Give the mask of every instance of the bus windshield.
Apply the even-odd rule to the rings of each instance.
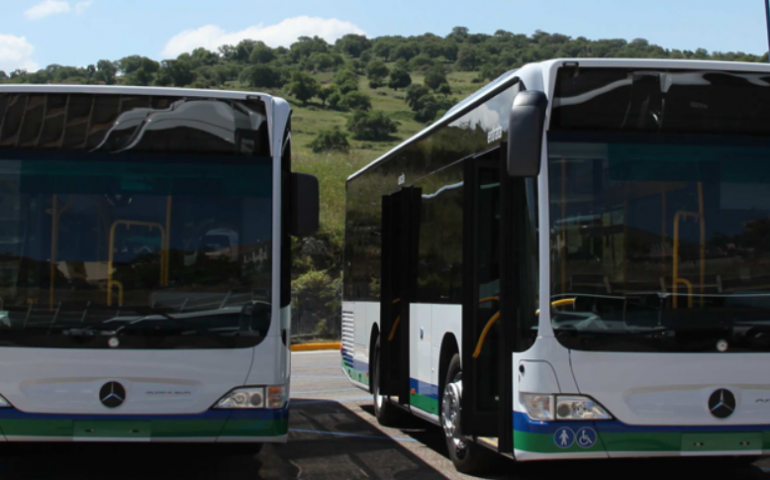
[[[0,346],[106,348],[118,345],[122,348],[218,348],[256,345],[266,334],[270,323],[271,279],[272,166],[270,157],[243,157],[122,155],[67,153],[46,154],[9,151],[0,157]]]
[[[770,83],[758,76],[708,72],[650,72],[588,69],[576,75],[560,75],[548,144],[550,210],[552,323],[558,339],[571,349],[613,351],[727,352],[770,351],[770,141],[770,115],[765,107],[770,99]]]

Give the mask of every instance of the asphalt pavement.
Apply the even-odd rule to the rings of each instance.
[[[399,428],[381,428],[374,418],[371,399],[367,393],[351,386],[341,372],[339,352],[293,353],[292,400],[289,444],[267,445],[259,455],[229,453],[227,449],[205,445],[123,444],[27,444],[16,446],[0,445],[0,480],[13,479],[109,480],[230,479],[246,480],[269,479],[372,479],[423,480],[472,478],[457,473],[446,456],[442,432],[436,427],[416,419],[406,418]],[[702,460],[652,460],[519,464],[502,459],[495,464],[498,474],[491,478],[524,480],[535,479],[628,479],[643,478],[652,480],[702,478],[737,479],[770,479],[770,460],[750,467],[731,467]]]

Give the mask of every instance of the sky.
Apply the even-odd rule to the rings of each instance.
[[[318,35],[331,42],[348,33],[364,34],[370,37],[385,35],[414,35],[428,32],[445,36],[454,26],[466,26],[474,33],[493,33],[499,29],[528,34],[537,30],[591,38],[643,38],[667,48],[689,49],[704,48],[710,51],[739,51],[761,54],[767,51],[767,33],[763,0],[597,0],[580,2],[576,0],[488,0],[482,3],[454,0],[254,0],[3,0],[0,21],[0,70],[11,71],[17,68],[32,70],[54,63],[84,67],[101,59],[116,60],[128,55],[138,54],[157,59],[171,58],[200,46],[214,50],[223,43],[233,44],[245,38],[261,39],[271,46],[289,45],[300,35]]]

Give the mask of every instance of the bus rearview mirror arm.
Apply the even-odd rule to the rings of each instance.
[[[316,177],[311,175],[298,173],[291,173],[291,179],[290,212],[289,231],[290,235],[299,237],[312,235],[318,231],[319,227],[320,208],[319,187],[318,181]]]
[[[510,177],[535,177],[539,174],[542,145],[543,131],[548,101],[544,93],[539,91],[522,91],[515,96],[509,119],[507,169]]]

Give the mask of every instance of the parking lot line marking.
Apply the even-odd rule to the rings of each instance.
[[[418,442],[414,439],[405,437],[395,437],[371,435],[347,433],[345,432],[337,432],[301,429],[295,429],[291,428],[289,432],[312,434],[328,435],[357,438],[363,438],[375,440],[389,440],[401,442]]]

